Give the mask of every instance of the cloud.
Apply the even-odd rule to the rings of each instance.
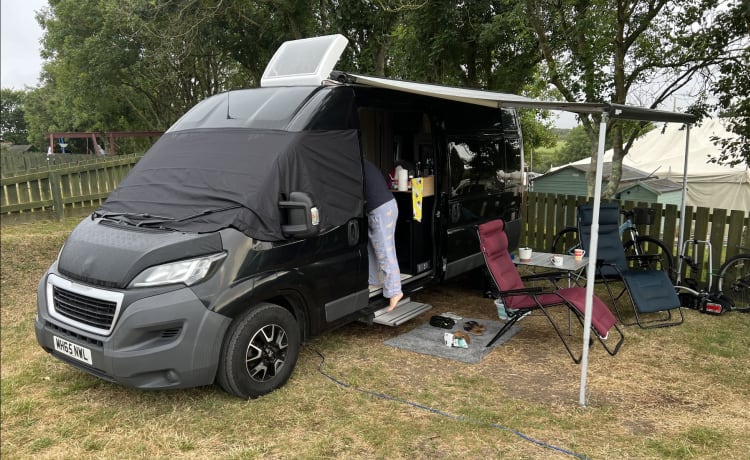
[[[1,88],[9,88],[21,90],[28,86],[37,86],[41,69],[42,62],[40,54],[42,31],[35,18],[36,12],[48,7],[48,2],[44,0],[35,0],[11,1],[3,0],[0,4],[0,84]]]

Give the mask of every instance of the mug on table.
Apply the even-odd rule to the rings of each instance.
[[[563,256],[561,255],[556,254],[551,257],[551,260],[554,266],[559,267],[563,265]]]

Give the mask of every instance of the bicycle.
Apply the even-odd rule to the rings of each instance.
[[[750,252],[744,252],[736,255],[726,260],[719,270],[718,281],[718,290],[731,298],[733,302],[733,310],[746,313],[750,312]]]
[[[729,258],[724,262],[716,273],[713,271],[712,258],[712,247],[710,242],[705,240],[692,239],[685,242],[680,257],[675,288],[684,307],[695,309],[703,313],[719,315],[731,311],[750,313],[750,253],[741,253]],[[698,282],[701,271],[701,264],[696,260],[695,256],[700,245],[706,246],[708,253],[708,266],[709,274],[705,286],[700,286]],[[690,275],[696,277],[682,279],[683,263],[690,269]],[[713,285],[714,277],[718,280],[716,290]]]
[[[674,262],[672,252],[665,243],[658,239],[647,235],[639,235],[637,225],[653,225],[655,209],[643,208],[634,208],[630,210],[621,210],[620,212],[625,218],[619,228],[620,236],[628,236],[623,245],[629,265],[634,268],[664,270],[669,276],[674,281],[674,274],[673,270]],[[550,252],[572,254],[574,250],[581,247],[577,227],[568,226],[559,231],[554,237]]]

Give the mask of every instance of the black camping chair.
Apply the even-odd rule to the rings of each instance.
[[[667,273],[661,270],[629,268],[619,231],[620,212],[618,203],[608,203],[600,206],[597,252],[597,264],[596,281],[604,283],[611,298],[619,320],[625,325],[637,324],[642,328],[668,327],[681,324],[684,320],[681,304],[673,284]],[[577,220],[578,232],[582,248],[590,254],[589,248],[592,231],[593,209],[592,205],[580,205],[577,209]],[[619,302],[626,291],[629,296],[635,317],[634,321],[624,322]],[[613,289],[613,283],[621,283],[621,290],[615,295]],[[672,311],[679,313],[679,318],[673,318]]]
[[[493,220],[477,226],[481,249],[489,274],[497,289],[490,294],[495,297],[503,299],[508,320],[488,344],[488,347],[509,330],[519,320],[536,309],[542,312],[550,322],[574,362],[580,363],[582,356],[574,353],[548,309],[557,306],[567,307],[583,326],[585,311],[585,287],[558,288],[551,282],[549,290],[538,287],[526,287],[508,253],[508,237],[504,230],[504,220]],[[622,332],[616,324],[617,320],[607,306],[598,297],[594,296],[591,323],[593,335],[597,337],[607,352],[613,356],[617,353],[624,340]],[[615,330],[620,339],[610,348],[605,341],[612,330]],[[539,275],[532,279],[543,279]]]

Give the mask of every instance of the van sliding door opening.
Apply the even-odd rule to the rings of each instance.
[[[373,108],[360,108],[359,113],[361,147],[364,158],[374,163],[382,172],[386,181],[389,182],[398,206],[399,214],[395,236],[397,257],[402,274],[413,276],[426,272],[434,267],[433,212],[435,204],[433,172],[430,168],[434,163],[431,129],[428,116],[420,111],[402,111]],[[410,181],[398,187],[396,180],[396,167],[406,169],[410,177],[424,177],[422,191],[415,200]]]

